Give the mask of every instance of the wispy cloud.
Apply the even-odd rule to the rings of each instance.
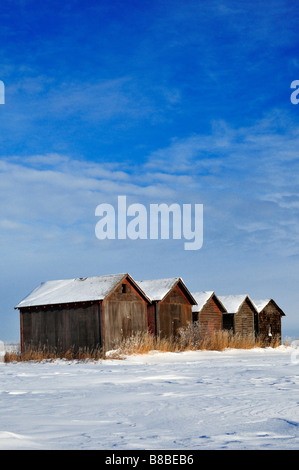
[[[298,241],[297,221],[299,216],[298,190],[299,186],[299,172],[293,170],[299,167],[298,149],[299,143],[299,130],[283,126],[273,127],[273,120],[265,120],[247,128],[235,129],[222,122],[214,124],[211,134],[193,135],[188,138],[172,140],[169,146],[151,153],[144,164],[140,163],[132,168],[128,162],[106,164],[71,158],[61,154],[33,155],[26,157],[3,158],[0,164],[1,180],[0,197],[7,202],[1,206],[1,216],[4,221],[3,230],[14,230],[14,224],[20,223],[42,227],[49,236],[49,227],[55,226],[89,238],[93,236],[95,206],[102,202],[116,203],[117,194],[126,194],[131,201],[148,204],[155,201],[201,203],[205,205],[206,238],[211,243],[233,243],[236,239],[240,245],[249,249],[270,250],[282,243],[285,248],[291,245],[294,253],[299,251],[293,243]],[[62,231],[55,234],[61,236]]]

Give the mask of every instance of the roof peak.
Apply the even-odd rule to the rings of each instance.
[[[49,305],[102,300],[114,289],[121,280],[127,277],[131,278],[128,273],[123,273],[119,274],[112,274],[86,277],[47,281],[42,283],[37,287],[14,308],[18,308],[34,306]],[[138,285],[137,287],[143,295],[144,295]]]

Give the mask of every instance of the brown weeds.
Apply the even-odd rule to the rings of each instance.
[[[276,348],[281,344],[280,337],[266,338],[252,336],[243,336],[238,334],[234,334],[230,331],[225,330],[221,330],[206,334],[201,333],[199,324],[193,323],[184,328],[180,329],[176,337],[160,337],[156,338],[149,333],[138,333],[128,338],[124,339],[117,344],[113,353],[108,357],[120,358],[126,355],[139,354],[146,354],[154,350],[162,352],[181,352],[189,350],[209,350],[222,351],[228,348],[239,349],[250,349],[258,347],[271,347]]]
[[[98,360],[103,358],[103,354],[101,350],[97,348],[91,350],[87,348],[80,348],[76,350],[71,348],[64,352],[53,349],[44,348],[40,348],[36,350],[32,349],[22,352],[6,352],[4,359],[5,362],[11,362],[32,361],[36,362],[49,361],[54,361],[58,359],[73,360],[85,361],[92,360]]]
[[[14,352],[6,352],[4,362],[21,361],[33,361],[37,362],[48,361],[53,361],[57,359],[74,360],[84,361],[106,359],[123,359],[125,355],[142,354],[147,354],[151,351],[168,352],[181,352],[191,350],[207,350],[222,351],[228,348],[239,349],[250,349],[258,347],[271,347],[276,348],[281,344],[280,337],[266,338],[251,336],[242,336],[238,334],[234,334],[230,331],[222,330],[207,334],[202,333],[198,323],[193,323],[184,328],[180,329],[178,333],[175,337],[157,337],[147,332],[145,333],[139,332],[118,342],[115,346],[114,350],[104,355],[99,347],[92,350],[85,348],[80,348],[76,350],[71,348],[65,352],[61,352],[44,348],[37,350],[29,350],[22,353]]]

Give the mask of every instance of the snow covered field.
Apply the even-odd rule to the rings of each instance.
[[[112,360],[85,363],[62,361],[42,363],[0,363],[0,449],[79,449],[133,450],[148,449],[152,450],[259,449],[299,449],[299,349],[283,346],[277,349],[230,350],[219,352],[152,353],[148,355],[130,357],[122,361]]]

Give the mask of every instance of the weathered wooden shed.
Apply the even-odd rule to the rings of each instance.
[[[185,327],[192,322],[192,306],[197,303],[181,278],[168,278],[166,279],[136,281],[139,286],[151,301],[151,304],[148,304],[148,328],[150,332],[156,336],[165,337],[175,336],[179,328]]]
[[[15,307],[20,310],[21,351],[36,350],[44,347],[61,351],[66,351],[71,348],[75,350],[82,348],[92,349],[101,348],[106,351],[114,347],[116,342],[138,331],[147,331],[147,306],[152,303],[128,273],[112,275],[43,282]]]
[[[231,330],[233,333],[238,334],[243,337],[255,337],[257,329],[257,317],[258,313],[253,303],[248,295],[230,295],[226,296],[218,296],[218,298],[226,310],[223,314],[223,330]]]
[[[193,322],[198,322],[200,329],[201,333],[206,334],[210,334],[216,331],[222,330],[223,326],[223,313],[226,312],[225,308],[220,301],[216,295],[214,291],[205,291],[201,292],[196,292],[192,294],[198,305],[192,305],[192,310]]]
[[[252,300],[258,312],[258,316],[257,333],[261,336],[264,341],[270,341],[275,338],[281,341],[281,318],[286,315],[282,310],[276,303],[273,299],[262,299],[260,300]]]

